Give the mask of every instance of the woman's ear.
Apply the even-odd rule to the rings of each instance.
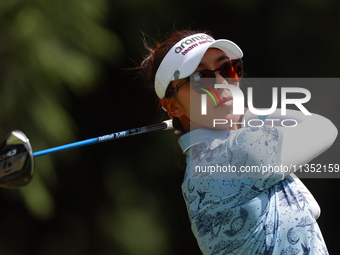
[[[174,97],[170,97],[172,98],[164,98],[161,100],[161,104],[163,108],[167,111],[169,115],[176,117],[181,117],[183,114],[183,112],[181,108]]]

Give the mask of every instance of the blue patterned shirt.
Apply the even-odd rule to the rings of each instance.
[[[179,143],[187,157],[187,166],[182,187],[182,191],[186,204],[193,232],[203,255],[247,254],[276,255],[313,255],[329,254],[318,225],[312,214],[310,206],[304,196],[299,190],[296,182],[290,176],[283,178],[282,172],[277,170],[281,167],[282,129],[268,126],[264,126],[260,128],[243,128],[231,131],[225,130],[197,129],[179,137]],[[271,166],[273,171],[267,171]],[[255,172],[256,168],[262,171]]]

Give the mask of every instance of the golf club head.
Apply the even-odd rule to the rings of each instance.
[[[8,134],[0,146],[0,187],[5,188],[19,188],[25,186],[29,184],[33,176],[34,172],[34,161],[33,152],[29,140],[24,133],[18,130],[15,130]]]

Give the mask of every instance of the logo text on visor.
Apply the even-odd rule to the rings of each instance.
[[[208,42],[210,43],[215,41],[213,38],[207,35],[198,35],[194,36],[189,38],[190,39],[185,39],[179,46],[175,48],[175,53],[181,53],[184,55],[188,53],[189,51],[195,47],[199,46],[199,44],[203,44]]]

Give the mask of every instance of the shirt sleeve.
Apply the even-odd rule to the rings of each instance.
[[[232,157],[231,164],[236,166],[237,171],[235,172],[236,178],[239,178],[246,186],[254,191],[261,191],[275,184],[283,179],[285,170],[281,163],[281,154],[283,135],[282,130],[275,127],[267,126],[263,126],[261,127],[254,127],[242,128],[238,130],[230,141],[232,144],[229,145],[232,151]]]

